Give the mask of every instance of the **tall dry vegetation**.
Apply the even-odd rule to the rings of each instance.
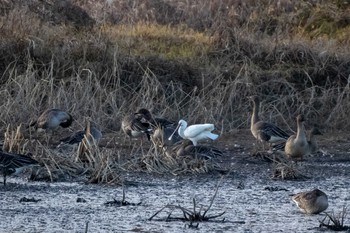
[[[294,116],[298,113],[304,113],[309,120],[329,128],[349,129],[350,100],[349,1],[294,1],[282,0],[276,1],[203,0],[184,1],[164,0],[118,1],[43,1],[31,0],[26,2],[14,0],[8,1],[1,0],[0,19],[0,71],[1,75],[0,102],[1,110],[0,115],[2,132],[9,125],[26,124],[46,108],[55,107],[69,110],[79,120],[88,115],[105,130],[119,131],[121,116],[142,107],[150,108],[156,115],[163,115],[175,120],[183,117],[190,122],[212,122],[225,132],[237,127],[246,128],[251,107],[246,97],[253,94],[259,94],[264,102],[262,108],[265,117],[294,128]]]

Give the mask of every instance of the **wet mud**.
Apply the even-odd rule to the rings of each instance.
[[[259,158],[252,156],[253,141],[248,133],[234,132],[220,139],[215,145],[225,150],[225,156],[219,159],[223,166],[231,171],[224,174],[217,172],[209,174],[179,176],[129,172],[124,174],[125,183],[124,187],[118,186],[85,184],[80,182],[60,182],[52,183],[27,181],[24,175],[17,177],[9,177],[7,186],[0,185],[0,232],[86,232],[123,232],[284,232],[320,232],[319,223],[324,217],[324,213],[317,215],[306,215],[300,212],[291,199],[290,195],[297,192],[318,188],[327,193],[329,200],[329,206],[326,213],[340,212],[344,206],[350,206],[350,144],[347,136],[332,136],[320,141],[321,152],[316,155],[307,158],[296,166],[308,178],[303,180],[276,180],[271,178],[272,172],[272,164]],[[195,198],[198,208],[207,208],[218,184],[219,188],[213,204],[207,215],[214,215],[225,211],[224,215],[210,221],[192,225],[188,222],[180,221],[164,221],[169,214],[166,210],[158,214],[152,221],[148,219],[167,204],[179,205],[189,209],[193,209],[193,198]],[[125,201],[134,205],[106,205],[106,203],[116,200],[122,200],[123,188],[125,192]],[[182,212],[175,209],[171,217],[183,217]],[[344,223],[350,225],[349,216]]]

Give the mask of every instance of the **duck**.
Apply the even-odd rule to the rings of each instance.
[[[154,117],[153,116],[149,110],[144,108],[141,108],[134,114],[142,118],[147,122],[149,123],[152,128],[155,128],[160,126],[162,127],[175,126],[175,122],[168,120],[164,118]]]
[[[65,111],[58,109],[54,108],[52,109],[48,109],[41,114],[37,119],[37,120],[33,122],[28,126],[32,127],[36,127],[34,128],[39,131],[46,130],[54,130],[58,128],[58,127],[67,128],[71,125],[74,119],[73,118],[71,114]]]
[[[199,158],[203,158],[207,160],[222,156],[223,156],[223,152],[217,148],[212,146],[199,145],[195,146],[191,140],[186,139],[172,148],[172,153],[177,154],[175,155],[179,157],[184,156],[189,156]]]
[[[309,154],[310,152],[310,147],[309,143],[307,139],[304,123],[305,120],[303,116],[299,114],[296,119],[297,121],[297,131],[296,135],[293,135],[289,137],[286,143],[285,148],[285,153],[288,158],[292,160],[302,160],[304,156]]]
[[[10,153],[2,151],[0,151],[0,169],[2,173],[4,178],[3,181],[4,187],[6,184],[6,179],[8,175],[17,174],[26,167],[35,165],[39,164],[37,163],[39,162],[26,155]]]
[[[251,122],[250,129],[252,134],[255,138],[257,140],[263,143],[267,142],[269,144],[278,142],[285,141],[291,136],[288,134],[283,130],[274,124],[259,119],[259,113],[260,101],[258,97],[259,96],[251,96],[250,99],[252,100],[253,104],[253,109],[251,118]]]
[[[148,140],[150,140],[150,135],[152,132],[152,130],[149,123],[147,122],[143,122],[141,121],[141,117],[138,115],[132,114],[128,114],[122,119],[121,126],[122,131],[131,139],[133,138],[137,138],[142,136],[145,135],[147,136]]]
[[[60,140],[61,143],[69,144],[73,145],[74,144],[79,144],[83,139],[86,134],[87,130],[87,128],[86,126],[84,130],[80,130],[75,132],[69,136]],[[90,124],[90,133],[94,140],[98,143],[102,138],[102,133],[96,126],[92,126],[92,121]]]
[[[177,143],[182,140],[182,139],[178,133],[177,131],[176,133],[175,129],[177,127],[170,125],[166,126],[158,126],[154,129],[152,134],[151,135],[152,142],[156,145],[160,147],[166,147],[171,146]],[[175,131],[175,132],[175,133],[171,139],[172,140],[168,140],[168,139],[172,134]]]
[[[178,130],[178,133],[183,139],[187,139],[191,140],[194,146],[197,146],[198,142],[199,141],[207,139],[215,140],[220,136],[218,135],[210,132],[214,130],[214,124],[207,124],[209,123],[203,124],[196,124],[188,126],[188,124],[185,120],[181,119],[178,123],[178,124],[171,136],[167,139],[171,141],[173,136]]]
[[[307,191],[298,193],[292,196],[292,199],[300,209],[303,212],[307,214],[317,214],[322,212],[328,208],[328,198],[326,194],[322,191],[316,188],[317,189],[315,189],[311,191]]]

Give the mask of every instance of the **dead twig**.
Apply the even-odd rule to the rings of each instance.
[[[123,194],[122,199],[121,201],[117,200],[114,197],[112,201],[105,202],[104,205],[109,206],[118,206],[116,207],[125,206],[130,206],[128,205],[135,206],[139,205],[143,202],[135,203],[131,203],[125,200],[125,190],[123,186]]]
[[[212,198],[211,199],[209,206],[205,209],[203,213],[202,212],[202,205],[197,212],[196,206],[197,207],[196,199],[194,197],[193,199],[193,210],[188,209],[178,205],[169,204],[163,207],[150,217],[149,220],[151,220],[165,209],[170,209],[170,211],[168,215],[165,219],[165,221],[172,221],[176,220],[185,221],[190,221],[191,223],[195,222],[199,222],[208,221],[212,219],[217,218],[225,214],[225,211],[215,215],[207,216],[208,211],[210,210],[212,206],[218,191],[219,183],[216,188],[215,192]],[[178,210],[182,211],[183,217],[172,217],[171,214],[175,211],[173,210]]]
[[[337,214],[333,213],[331,214],[325,213],[326,215],[320,222],[320,228],[325,227],[328,229],[335,231],[346,231],[350,230],[350,226],[348,226],[344,225],[344,221],[347,215],[347,208],[343,206],[343,210],[339,213]]]

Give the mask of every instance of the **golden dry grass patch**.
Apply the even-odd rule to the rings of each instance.
[[[153,55],[163,56],[169,59],[192,59],[204,56],[213,49],[213,44],[214,38],[206,33],[193,30],[185,25],[175,25],[175,26],[146,23],[138,23],[133,25],[126,24],[118,25],[102,25],[101,30],[105,35],[105,36],[126,52],[130,52],[132,55],[141,56],[155,56]]]

